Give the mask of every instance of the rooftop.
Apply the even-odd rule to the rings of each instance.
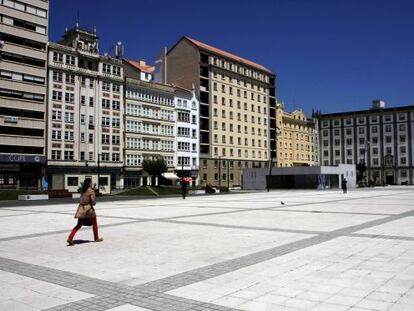
[[[152,73],[155,71],[155,67],[148,64],[143,60],[139,60],[139,61],[125,59],[125,63],[126,62],[137,69],[144,72],[148,73]]]
[[[315,116],[323,118],[336,117],[353,115],[368,114],[386,113],[396,111],[414,111],[414,105],[410,105],[408,106],[391,107],[387,108],[376,108],[374,109],[372,108],[364,110],[348,111],[344,112],[328,113],[324,114],[326,113],[317,112]]]
[[[262,65],[256,63],[247,59],[241,57],[231,53],[212,46],[186,36],[183,37],[188,40],[195,45],[200,48],[211,52],[234,60],[238,62],[240,62],[252,67],[270,74],[274,74],[271,70]]]

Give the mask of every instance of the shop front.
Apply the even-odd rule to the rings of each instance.
[[[0,155],[0,189],[17,189],[40,190],[42,177],[44,174],[44,165],[46,161],[45,156],[32,155],[10,154],[4,155]]]

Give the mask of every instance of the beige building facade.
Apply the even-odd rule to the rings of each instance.
[[[283,102],[278,102],[276,106],[276,115],[277,133],[276,137],[277,147],[277,155],[276,166],[280,167],[303,166],[314,166],[319,165],[318,120],[315,118],[308,118],[302,110],[295,110],[292,112],[286,112]]]
[[[107,189],[124,187],[122,174],[123,166],[123,103],[124,83],[122,61],[108,56],[99,55],[98,40],[96,32],[82,29],[77,26],[65,32],[62,41],[49,44],[48,77],[49,84],[48,95],[48,138],[47,149],[49,185],[53,189],[66,189],[80,185],[84,177],[90,176],[97,179],[101,191],[106,193]]]
[[[200,176],[201,186],[209,183],[216,186],[239,187],[242,183],[242,169],[246,167],[261,167],[269,165],[270,150],[275,150],[275,74],[265,67],[243,58],[193,39],[184,36],[168,52],[165,58],[166,64],[163,68],[167,71],[166,77],[168,82],[188,88],[194,87],[200,99]]]
[[[48,31],[48,10],[49,4],[47,0],[2,0],[0,4],[0,188],[22,188],[39,189],[44,171],[45,159],[46,113],[46,70]]]

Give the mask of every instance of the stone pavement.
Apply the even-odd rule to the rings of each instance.
[[[0,207],[0,310],[109,310],[113,311],[184,310],[269,310],[393,310],[414,310],[414,187],[402,186],[348,191],[345,195],[338,191],[277,191],[189,197],[185,200],[174,198],[104,202],[98,202],[97,209],[100,232],[106,241],[99,243],[91,243],[93,236],[90,228],[81,229],[75,238],[78,243],[70,248],[65,242],[70,230],[75,224],[73,217],[76,207],[73,203]]]

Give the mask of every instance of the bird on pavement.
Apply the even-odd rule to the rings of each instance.
[[[282,200],[281,203],[280,201],[281,205],[285,205],[285,204]]]

